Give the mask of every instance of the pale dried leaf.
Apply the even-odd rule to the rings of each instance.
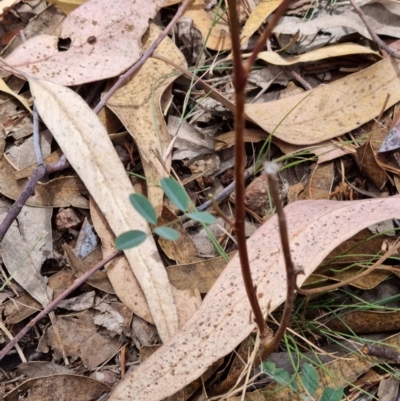
[[[43,263],[47,257],[51,257],[53,249],[52,248],[51,225],[52,209],[46,208],[34,208],[24,205],[17,219],[11,226],[1,243],[3,261],[11,277],[16,281],[36,300],[44,306],[48,304],[52,297],[52,292],[47,285],[47,279],[41,275],[40,271]],[[3,200],[1,207],[0,220],[2,221],[8,212],[9,207]]]
[[[278,7],[281,1],[279,0],[271,0],[269,1],[263,1],[259,2],[255,9],[251,13],[245,24],[241,33],[241,42],[242,44],[248,41],[251,36],[257,31],[264,22],[269,15]]]
[[[72,401],[89,401],[100,398],[106,392],[110,391],[110,387],[98,381],[88,377],[76,375],[57,374],[45,377],[40,377],[24,381],[21,385],[17,386],[4,397],[4,401],[19,401],[21,392],[24,394],[29,393],[29,401],[51,401],[55,400]]]
[[[168,173],[158,159],[156,151],[163,156],[170,141],[170,137],[166,127],[161,107],[161,98],[165,90],[178,76],[177,71],[168,64],[156,59],[150,58],[126,85],[117,91],[107,104],[120,119],[133,137],[140,153],[145,175],[148,180],[147,185],[147,195],[149,200],[158,213],[161,213],[163,194],[162,189],[152,183],[158,183],[161,178],[167,177]],[[167,36],[161,43],[157,49],[157,54],[163,56],[184,67],[186,63],[182,53]],[[161,31],[156,25],[151,24],[143,40],[144,49],[148,48],[156,39]]]
[[[130,267],[125,255],[121,255],[106,265],[106,272],[114,290],[120,300],[136,315],[148,322],[154,324],[146,299],[140,286]],[[95,229],[101,240],[103,254],[104,258],[115,250],[115,236],[112,232],[106,220],[101,212],[95,202],[91,198],[90,205],[90,212]]]
[[[62,10],[67,14],[69,14],[78,7],[87,1],[88,0],[49,0],[48,2],[52,4],[54,4]]]
[[[313,144],[339,136],[352,130],[378,116],[388,94],[391,94],[386,109],[397,103],[400,99],[400,60],[386,58],[366,69],[342,79],[327,85],[322,85],[311,91],[272,102],[246,105],[246,115],[254,122],[268,132],[274,132],[274,135],[286,142],[293,144]]]
[[[230,33],[229,26],[227,22],[226,14],[219,7],[215,7],[210,11],[205,10],[205,0],[195,0],[191,2],[185,12],[183,17],[192,19],[195,27],[200,30],[205,41],[207,37],[206,47],[210,49],[222,51],[223,50],[230,50],[231,46]],[[216,11],[219,8],[219,16],[216,15]],[[222,18],[219,17],[223,14]]]
[[[51,35],[39,35],[25,42],[6,58],[7,65],[3,65],[4,70],[10,66],[27,75],[66,85],[76,85],[108,78],[122,73],[139,59],[142,53],[141,38],[148,26],[148,20],[153,18],[158,10],[163,4],[164,0],[138,0],[133,3],[129,0],[89,0],[70,14],[62,23],[61,28],[60,38],[64,39],[71,38],[71,47],[66,51],[59,51],[57,47],[59,38]]]
[[[275,52],[266,51],[259,53],[258,57],[268,63],[276,65],[285,66],[292,65],[304,62],[313,62],[333,57],[337,57],[349,55],[364,54],[374,55],[378,58],[380,58],[379,53],[367,47],[359,45],[355,43],[343,43],[339,44],[336,44],[307,52],[303,54],[285,57]]]
[[[343,12],[341,8],[334,9],[330,14],[324,14],[310,20],[294,17],[283,17],[273,31],[279,39],[281,45],[284,46],[290,41],[289,35],[294,35],[299,31],[302,39],[298,46],[292,46],[291,50],[305,52],[311,48],[316,48],[333,41],[337,42],[342,36],[347,36],[351,33],[357,32],[369,39],[371,38],[365,25],[355,11],[351,8]],[[388,0],[381,0],[377,1],[371,1],[364,5],[360,6],[371,28],[379,35],[386,35],[398,38],[400,37],[400,5],[398,1]]]
[[[35,194],[27,200],[26,205],[42,207],[46,206],[57,207],[66,207],[73,206],[83,208],[88,208],[88,200],[82,195],[88,192],[78,177],[60,177],[45,183],[38,183],[35,188]],[[16,180],[14,173],[15,171],[10,165],[5,157],[0,159],[0,193],[11,199],[16,200],[26,186],[27,179]]]
[[[186,326],[132,373],[124,379],[110,396],[109,401],[135,400],[152,401],[160,400],[174,393],[200,376],[214,361],[230,352],[251,333],[255,326],[254,322],[249,321],[250,307],[243,284],[238,256],[234,256],[207,295],[200,308]],[[305,274],[299,276],[297,280],[299,287],[322,261],[329,252],[342,242],[370,224],[379,221],[400,216],[399,203],[399,196],[389,198],[346,202],[324,201],[307,201],[291,203],[285,210],[288,223],[292,257],[296,266],[304,268]],[[248,241],[248,247],[251,270],[261,306],[264,312],[274,310],[286,300],[286,281],[284,264],[276,216],[272,216]]]
[[[23,106],[31,113],[31,110],[27,100],[11,89],[9,87],[4,81],[1,77],[0,80],[0,91],[3,92],[7,93],[14,97],[19,101],[20,101]]]
[[[135,210],[129,202],[129,195],[133,192],[133,188],[115,151],[104,127],[98,118],[80,96],[71,90],[54,83],[30,78],[29,80],[32,94],[40,116],[54,136],[70,163],[82,180],[107,220],[115,234],[119,235],[132,229],[136,229],[149,233],[149,228],[146,222]],[[124,251],[129,263],[145,294],[151,313],[163,342],[175,333],[178,327],[178,316],[171,289],[165,269],[163,265],[152,237],[148,235],[147,239],[141,246]]]

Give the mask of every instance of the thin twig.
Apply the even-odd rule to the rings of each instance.
[[[176,23],[178,19],[182,16],[190,0],[184,0],[178,9],[176,13],[167,26],[151,46],[132,67],[119,77],[117,81],[103,97],[97,105],[94,110],[95,113],[98,114],[100,110],[104,107],[107,102],[118,89],[123,86],[140,67],[146,62],[149,57],[151,57],[159,45],[162,41],[168,34]]]
[[[32,196],[35,190],[37,183],[46,175],[47,169],[46,165],[42,164],[37,167],[33,172],[26,185],[23,191],[18,198],[11,207],[9,211],[0,226],[0,241],[2,241],[5,235],[12,224],[21,211],[22,208],[30,196]]]
[[[294,78],[304,87],[304,89],[308,91],[313,89],[311,85],[296,71],[293,69],[289,70],[289,72],[292,76]]]
[[[211,194],[210,198],[211,201],[214,209],[217,215],[220,217],[228,224],[232,227],[235,224],[233,219],[222,211],[214,197]]]
[[[44,164],[40,140],[39,123],[39,119],[37,110],[35,105],[33,105],[33,141],[36,158],[37,163],[38,165],[42,165]]]
[[[323,292],[330,291],[344,286],[350,284],[356,280],[364,277],[380,266],[383,262],[395,253],[400,247],[400,241],[395,245],[391,248],[383,255],[371,266],[363,272],[353,277],[335,284],[317,288],[307,290],[298,288],[296,288],[299,294],[307,296],[317,294]]]
[[[356,0],[349,0],[352,5],[355,11],[359,16],[367,29],[370,35],[373,40],[379,47],[381,49],[385,50],[389,55],[398,59],[400,59],[400,55],[393,50],[381,40],[377,34],[374,31],[367,20],[363,12],[355,1]]]
[[[215,195],[214,200],[216,202],[220,202],[230,195],[235,189],[236,184],[234,180],[232,183],[231,183],[220,192]],[[213,201],[209,200],[197,207],[198,212],[199,211],[203,211],[207,209],[212,206],[213,206]],[[244,174],[246,179],[251,175],[253,174],[254,170],[254,166],[252,166],[246,169]]]
[[[24,189],[20,195],[11,207],[9,211],[3,221],[0,225],[0,241],[2,241],[5,235],[12,224],[21,211],[22,208],[30,196],[34,195],[35,188],[38,182],[48,173],[49,173],[61,170],[69,166],[69,163],[66,161],[65,156],[58,161],[53,164],[47,166],[44,164],[38,166],[32,173]]]
[[[263,344],[264,351],[262,357],[264,361],[278,346],[283,337],[289,322],[295,298],[296,282],[297,274],[304,272],[295,269],[291,256],[288,233],[287,225],[282,203],[279,193],[277,182],[277,174],[279,170],[278,164],[269,162],[271,163],[265,163],[264,168],[268,181],[270,191],[275,207],[278,218],[278,222],[283,254],[284,255],[286,272],[287,290],[286,299],[284,309],[279,327],[273,339],[267,343]]]
[[[96,272],[105,265],[121,253],[119,250],[115,250],[110,254],[102,260],[84,274],[75,280],[72,285],[63,292],[51,302],[34,318],[0,351],[0,360],[16,345],[29,330],[35,326],[37,322],[38,322],[57,306],[60,302],[68,296],[68,295],[82,284]]]

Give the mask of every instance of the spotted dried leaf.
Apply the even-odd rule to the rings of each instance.
[[[148,27],[148,20],[154,18],[156,13],[163,4],[165,0],[137,0],[133,2],[129,0],[89,0],[70,14],[62,23],[59,37],[52,35],[41,35],[33,37],[21,45],[11,54],[6,59],[7,65],[3,64],[3,68],[8,70],[10,65],[25,74],[50,81],[69,86],[105,79],[120,74],[136,62],[142,54],[141,38]],[[59,51],[58,47],[59,39],[69,39],[71,44],[67,51]]]
[[[229,263],[207,295],[202,305],[189,322],[172,338],[134,371],[124,379],[110,396],[109,401],[120,401],[128,399],[138,401],[157,401],[175,393],[186,385],[199,377],[211,364],[231,351],[252,332],[256,325],[249,320],[250,308],[242,280],[239,259],[236,255]],[[399,196],[389,198],[347,202],[325,201],[303,201],[294,203],[285,208],[288,223],[292,257],[296,267],[303,267],[305,274],[298,277],[299,287],[330,252],[338,245],[364,228],[376,222],[400,216],[399,204]],[[248,244],[251,272],[257,291],[260,304],[264,312],[274,310],[285,301],[286,289],[286,278],[277,220],[275,216],[269,220],[249,239]]]

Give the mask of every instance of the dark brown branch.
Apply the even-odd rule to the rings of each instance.
[[[250,305],[254,315],[254,319],[259,329],[262,338],[270,335],[270,331],[267,326],[258,301],[251,274],[246,242],[245,231],[245,205],[244,201],[245,189],[245,183],[244,174],[245,166],[244,135],[244,121],[245,87],[249,72],[245,70],[241,54],[239,24],[235,0],[228,0],[230,25],[232,45],[234,70],[233,83],[235,90],[236,101],[235,114],[235,180],[236,184],[235,191],[235,223],[234,227],[235,231],[242,274],[245,288]]]
[[[400,353],[393,348],[384,347],[371,344],[366,344],[362,349],[362,353],[365,355],[377,357],[399,364],[400,362]]]
[[[354,0],[349,0],[352,5],[356,13],[358,14],[365,26],[374,42],[378,45],[379,48],[385,50],[389,55],[398,59],[400,59],[400,55],[394,51],[379,38],[379,37],[374,31],[367,20],[363,12]]]
[[[14,221],[21,211],[22,208],[30,196],[32,196],[35,190],[36,184],[46,175],[47,171],[47,165],[40,165],[34,170],[27,183],[23,191],[11,207],[9,211],[0,226],[0,241],[3,239],[6,233]]]
[[[111,88],[103,97],[93,111],[98,114],[100,110],[104,107],[107,102],[118,89],[123,86],[142,65],[146,62],[148,58],[152,56],[155,51],[162,41],[168,34],[176,23],[178,19],[182,16],[190,0],[184,0],[178,9],[176,13],[167,26],[162,32],[156,40],[151,46],[132,67],[119,77],[117,81]]]
[[[82,284],[96,272],[105,265],[121,253],[119,250],[115,250],[105,258],[89,270],[84,274],[75,280],[72,285],[63,292],[50,303],[34,318],[0,351],[0,360],[14,347],[17,342],[21,340],[24,335],[32,328],[44,317],[51,311],[64,299],[73,291],[77,288]]]

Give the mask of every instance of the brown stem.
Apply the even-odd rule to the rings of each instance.
[[[0,226],[0,241],[2,240],[13,222],[19,214],[23,206],[26,202],[29,197],[34,194],[36,184],[46,175],[47,171],[47,166],[42,164],[37,167],[33,172],[28,181],[24,189],[20,195],[11,207],[9,211]]]
[[[288,326],[295,298],[296,282],[297,274],[302,273],[301,271],[296,271],[291,256],[287,225],[282,203],[279,192],[276,175],[279,170],[279,166],[275,163],[265,163],[265,171],[268,180],[269,188],[275,207],[278,218],[279,229],[283,253],[285,261],[287,288],[287,294],[283,313],[279,327],[273,339],[268,342],[263,343],[264,352],[261,358],[264,360],[277,348]]]
[[[278,7],[274,13],[272,18],[264,32],[257,42],[255,47],[251,55],[247,61],[247,72],[249,72],[254,64],[259,53],[264,49],[265,45],[270,38],[273,30],[284,13],[290,4],[294,0],[283,0]]]
[[[29,330],[35,326],[37,322],[38,322],[57,306],[68,295],[82,284],[96,272],[105,265],[121,253],[119,250],[115,250],[105,258],[99,262],[93,267],[84,274],[75,280],[72,285],[63,292],[50,303],[34,318],[0,351],[0,360],[6,355]]]
[[[384,261],[396,252],[400,247],[400,241],[391,248],[383,255],[370,267],[362,273],[358,275],[346,280],[339,283],[334,284],[323,287],[312,289],[307,290],[301,289],[297,287],[297,291],[299,294],[307,296],[316,294],[336,289],[344,286],[350,284],[355,281],[366,276],[381,265]]]
[[[65,168],[65,157],[64,159],[64,163],[61,162],[61,158],[58,162],[48,166],[43,164],[38,166],[32,173],[24,189],[20,195],[11,207],[9,211],[3,221],[0,225],[0,242],[2,240],[15,219],[20,213],[22,208],[31,195],[32,196],[35,190],[36,185],[46,174],[52,172]]]
[[[349,0],[352,5],[355,11],[359,16],[367,29],[370,35],[373,40],[379,47],[381,49],[385,50],[389,55],[398,59],[400,59],[400,55],[394,51],[382,41],[374,31],[367,20],[363,12],[354,0]]]
[[[169,24],[165,27],[163,31],[151,46],[132,67],[128,69],[125,73],[121,75],[117,81],[111,88],[102,98],[93,111],[98,114],[100,110],[104,107],[107,102],[115,92],[127,82],[131,77],[147,60],[155,51],[159,45],[172,29],[176,22],[183,14],[190,0],[184,0],[171,20]]]
[[[234,226],[235,223],[233,219],[222,211],[217,202],[215,198],[211,194],[210,198],[212,205],[217,215],[221,217],[225,222],[231,226]]]
[[[233,83],[235,90],[236,101],[235,114],[235,180],[236,184],[235,191],[235,198],[236,202],[235,213],[235,222],[234,226],[236,237],[241,268],[244,284],[251,308],[253,312],[255,321],[258,327],[262,337],[269,335],[271,331],[268,329],[259,304],[251,275],[245,235],[245,205],[244,201],[245,189],[245,184],[244,173],[245,167],[244,136],[244,122],[245,87],[248,76],[248,71],[245,71],[240,49],[240,37],[238,17],[235,0],[228,0],[230,25],[232,45],[234,70]]]

